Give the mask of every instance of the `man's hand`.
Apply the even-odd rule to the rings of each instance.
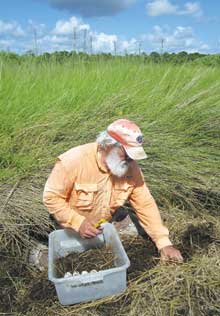
[[[166,246],[160,250],[161,257],[161,261],[163,262],[170,261],[183,262],[183,258],[179,250],[172,246]]]
[[[79,229],[79,233],[82,238],[90,238],[94,237],[99,234],[102,233],[102,229],[100,228],[95,228],[94,224],[87,219],[85,219],[82,223]]]

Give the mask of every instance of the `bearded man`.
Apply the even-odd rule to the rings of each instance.
[[[143,175],[136,161],[147,157],[142,146],[143,144],[143,136],[140,129],[134,122],[124,119],[118,119],[108,126],[106,131],[101,132],[95,142],[86,144],[73,148],[58,156],[56,163],[45,185],[43,196],[43,201],[50,213],[61,227],[75,230],[82,238],[91,238],[102,232],[101,228],[94,225],[102,219],[109,221],[117,214],[117,210],[128,200],[134,210],[135,216],[140,225],[153,241],[161,254],[162,259],[182,261],[183,259],[180,252],[173,246],[169,238],[169,233],[167,228],[163,225],[159,211],[155,201],[146,185]]]

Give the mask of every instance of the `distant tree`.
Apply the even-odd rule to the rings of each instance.
[[[161,57],[159,53],[155,52],[151,52],[150,55],[150,60],[155,63],[159,63],[161,61]]]
[[[189,60],[193,61],[199,58],[206,56],[205,54],[201,54],[201,53],[196,52],[194,53],[189,54]]]
[[[182,51],[178,53],[175,55],[175,63],[178,64],[184,63],[188,61],[188,53],[184,51]]]
[[[35,54],[33,50],[28,50],[23,54],[26,56],[35,56]]]
[[[172,61],[171,60],[171,55],[167,52],[166,52],[162,54],[161,57],[162,61],[167,63],[168,62]]]

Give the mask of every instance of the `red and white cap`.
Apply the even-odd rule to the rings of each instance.
[[[142,146],[143,144],[143,135],[141,131],[137,125],[133,122],[126,119],[119,119],[110,124],[107,128],[107,131],[109,135],[120,143],[124,148],[129,157],[134,160],[138,160],[147,158],[147,156]]]

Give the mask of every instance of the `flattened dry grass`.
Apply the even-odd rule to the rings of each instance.
[[[54,263],[55,267],[55,273],[57,278],[63,278],[67,272],[72,273],[70,274],[77,273],[81,274],[83,271],[90,272],[93,270],[97,271],[109,269],[114,268],[114,256],[110,248],[104,247],[100,248],[96,248],[90,249],[82,253],[73,252],[68,254],[64,257],[57,258]]]
[[[172,315],[219,315],[220,309],[219,299],[220,289],[219,273],[220,269],[220,241],[218,237],[219,228],[216,223],[206,222],[201,225],[195,222],[179,235],[181,241],[178,245],[180,249],[185,251],[185,262],[181,264],[172,263],[168,265],[160,263],[159,257],[154,245],[150,240],[145,240],[139,236],[122,237],[122,242],[131,261],[131,265],[128,270],[128,287],[124,293],[90,302],[67,307],[63,307],[59,304],[54,287],[47,279],[47,271],[40,272],[30,267],[22,257],[16,256],[10,256],[5,252],[1,258],[1,275],[4,286],[1,290],[1,297],[5,297],[1,306],[2,312],[20,315],[110,315]]]

